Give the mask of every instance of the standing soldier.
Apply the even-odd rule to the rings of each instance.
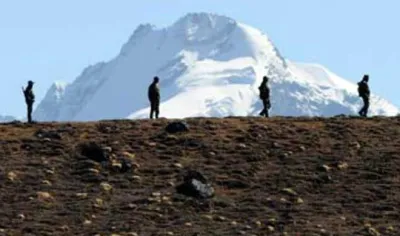
[[[370,91],[368,83],[369,79],[369,75],[364,75],[364,76],[361,82],[358,83],[358,92],[360,97],[362,98],[364,105],[360,111],[359,110],[359,115],[365,117],[367,117],[367,115],[370,103]]]
[[[153,113],[155,113],[155,118],[158,119],[159,114],[160,96],[160,92],[158,84],[159,80],[158,76],[154,77],[153,83],[149,86],[148,91],[148,97],[151,105],[150,118],[151,119],[153,119]]]
[[[263,109],[260,113],[260,117],[261,116],[269,117],[269,109],[271,108],[270,99],[270,90],[267,84],[267,83],[269,79],[267,76],[264,76],[261,85],[259,86],[260,96],[261,101],[262,99],[263,105]]]
[[[32,90],[34,82],[30,80],[29,82],[28,80],[28,84],[25,90],[22,86],[22,89],[24,94],[25,100],[27,107],[27,115],[28,123],[33,123],[32,118],[32,110],[33,104],[35,100],[35,98],[34,94]]]

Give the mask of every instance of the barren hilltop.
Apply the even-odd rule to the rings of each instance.
[[[0,235],[168,235],[191,236],[228,235],[400,235],[400,117],[385,118],[377,117],[367,119],[343,117],[327,118],[290,118],[278,117],[269,119],[236,117],[220,119],[191,118],[186,120],[189,131],[171,134],[164,129],[171,120],[134,120],[104,121],[88,123],[40,123],[32,125],[17,123],[0,125]],[[201,199],[177,193],[176,187],[183,183],[187,170],[195,170],[202,174],[215,191],[212,198]]]

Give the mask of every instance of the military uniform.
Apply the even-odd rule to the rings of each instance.
[[[149,86],[148,91],[148,97],[150,102],[151,108],[150,115],[150,119],[153,119],[153,115],[155,112],[155,118],[158,119],[159,114],[160,96],[160,90],[158,85],[158,81],[155,81]]]
[[[358,83],[358,88],[359,96],[362,98],[364,105],[360,111],[359,112],[360,116],[362,116],[366,117],[367,115],[370,104],[370,91],[368,83],[366,80],[362,80],[362,81]]]
[[[271,108],[270,99],[270,90],[267,84],[268,79],[264,78],[263,81],[259,87],[260,95],[260,99],[262,100],[263,104],[263,109],[260,113],[261,116],[269,117],[269,109]]]
[[[35,100],[35,96],[32,90],[33,86],[33,82],[29,80],[28,85],[23,91],[25,99],[25,100],[27,107],[27,115],[28,123],[32,123],[32,117],[33,105]]]

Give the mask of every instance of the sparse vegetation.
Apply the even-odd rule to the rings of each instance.
[[[399,117],[369,119],[338,117],[329,119],[313,118],[264,118],[187,119],[190,131],[171,135],[165,132],[168,120],[107,121],[86,123],[0,124],[0,235],[179,235],[184,236],[205,235],[400,235],[400,217],[400,121]],[[215,190],[215,196],[211,199],[194,199],[176,193],[176,187],[181,183],[187,169],[196,170],[205,175]],[[95,142],[107,156],[106,161],[86,158],[80,147],[87,142]]]

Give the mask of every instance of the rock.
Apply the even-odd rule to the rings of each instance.
[[[297,199],[296,203],[299,204],[303,204],[304,202],[305,201],[301,198],[297,198]]]
[[[239,146],[238,147],[243,149],[247,148],[246,144],[242,143],[241,143],[237,145]]]
[[[162,201],[167,202],[171,201],[170,200],[170,197],[164,196],[162,197]]]
[[[48,186],[52,186],[52,183],[48,180],[44,180],[43,179],[42,184],[44,184]]]
[[[132,179],[136,181],[141,181],[142,178],[140,176],[136,175],[132,176]]]
[[[302,145],[300,147],[299,145],[299,150],[302,151],[306,151],[306,147]]]
[[[92,221],[88,220],[86,220],[82,223],[85,225],[91,225],[92,223]]]
[[[7,178],[11,181],[15,181],[17,178],[17,174],[15,172],[11,171],[9,173],[8,171]]]
[[[280,148],[281,146],[279,143],[275,142],[271,145],[275,148]]]
[[[88,172],[96,174],[99,174],[100,172],[98,169],[90,168],[89,167]]]
[[[213,220],[213,216],[211,215],[202,215],[202,216],[204,219]]]
[[[51,139],[57,140],[61,140],[62,138],[60,134],[56,131],[52,130],[48,130],[40,129],[35,132],[34,136],[37,136],[35,137],[46,139],[51,141]]]
[[[331,169],[332,168],[325,164],[323,165],[322,165],[318,168],[322,171],[329,172]]]
[[[100,163],[109,161],[109,158],[103,149],[99,145],[94,142],[90,142],[88,143],[84,143],[79,145],[78,148],[80,150],[80,154],[83,156],[87,157],[89,159]]]
[[[232,221],[231,224],[233,226],[237,226],[239,224],[235,221]]]
[[[368,230],[369,235],[374,236],[380,236],[381,234],[377,231],[379,230],[374,229],[376,228],[370,227],[366,230]]]
[[[69,231],[70,228],[68,227],[70,226],[64,225],[58,228],[60,229],[60,230],[65,232]]]
[[[194,225],[192,223],[188,222],[187,223],[186,221],[185,226],[192,227]]]
[[[390,225],[391,226],[387,226],[386,228],[386,232],[391,233],[389,232],[394,232],[395,231],[394,227]]]
[[[86,193],[78,193],[77,192],[76,197],[84,199],[88,197],[88,194]]]
[[[361,144],[359,142],[355,141],[356,142],[352,142],[351,145],[353,147],[357,149],[357,150],[361,148]]]
[[[112,168],[121,173],[125,173],[131,171],[134,167],[134,165],[131,161],[131,160],[124,158],[123,159],[122,157],[117,160],[113,160],[112,164]]]
[[[189,131],[189,127],[186,122],[182,121],[175,121],[177,122],[173,122],[169,123],[165,129],[166,132],[172,134],[176,133],[185,132]]]
[[[161,195],[161,193],[159,192],[153,192],[152,195],[154,197],[160,197]]]
[[[179,163],[175,163],[173,166],[177,168],[181,168],[179,169],[183,168],[183,165]]]
[[[103,147],[102,149],[106,152],[111,153],[113,149],[110,147]]]
[[[146,144],[151,147],[156,147],[157,145],[158,144],[154,142],[150,142]]]
[[[134,154],[127,152],[123,152],[122,155],[123,156],[130,159],[134,159],[135,158],[135,154]]]
[[[263,226],[262,225],[261,221],[256,221],[255,224],[259,227]]]
[[[111,165],[112,165],[113,168],[120,170],[122,169],[122,164],[121,163],[114,160]]]
[[[219,221],[226,221],[226,217],[220,216],[218,216],[217,219]]]
[[[112,186],[109,184],[105,182],[102,182],[100,185],[103,190],[107,192],[110,192],[112,190]]]
[[[46,171],[45,169],[45,173],[51,175],[53,175],[55,172],[53,170],[47,169]]]
[[[337,164],[337,168],[341,170],[348,169],[349,166],[348,163],[344,162],[341,162]]]
[[[174,235],[174,233],[170,231],[166,233],[168,234],[166,235]]]
[[[269,225],[270,226],[267,226],[268,231],[270,232],[274,232],[275,231],[274,227]]]
[[[26,217],[22,214],[18,214],[18,216],[17,216],[20,220],[24,220],[25,218]]]
[[[51,194],[47,192],[46,192],[37,192],[37,196],[40,201],[46,201],[55,199],[51,196]]]
[[[249,225],[247,225],[246,224],[245,229],[250,230],[253,228]]]
[[[283,191],[281,192],[283,192],[291,196],[297,196],[297,194],[293,189],[289,188],[285,188],[281,190]]]
[[[184,178],[184,183],[176,187],[177,192],[186,196],[195,198],[199,199],[203,199],[212,198],[214,195],[214,189],[208,182],[202,174],[196,171],[188,171]]]
[[[100,198],[96,198],[95,200],[94,207],[99,208],[103,207],[104,203],[104,201]]]

